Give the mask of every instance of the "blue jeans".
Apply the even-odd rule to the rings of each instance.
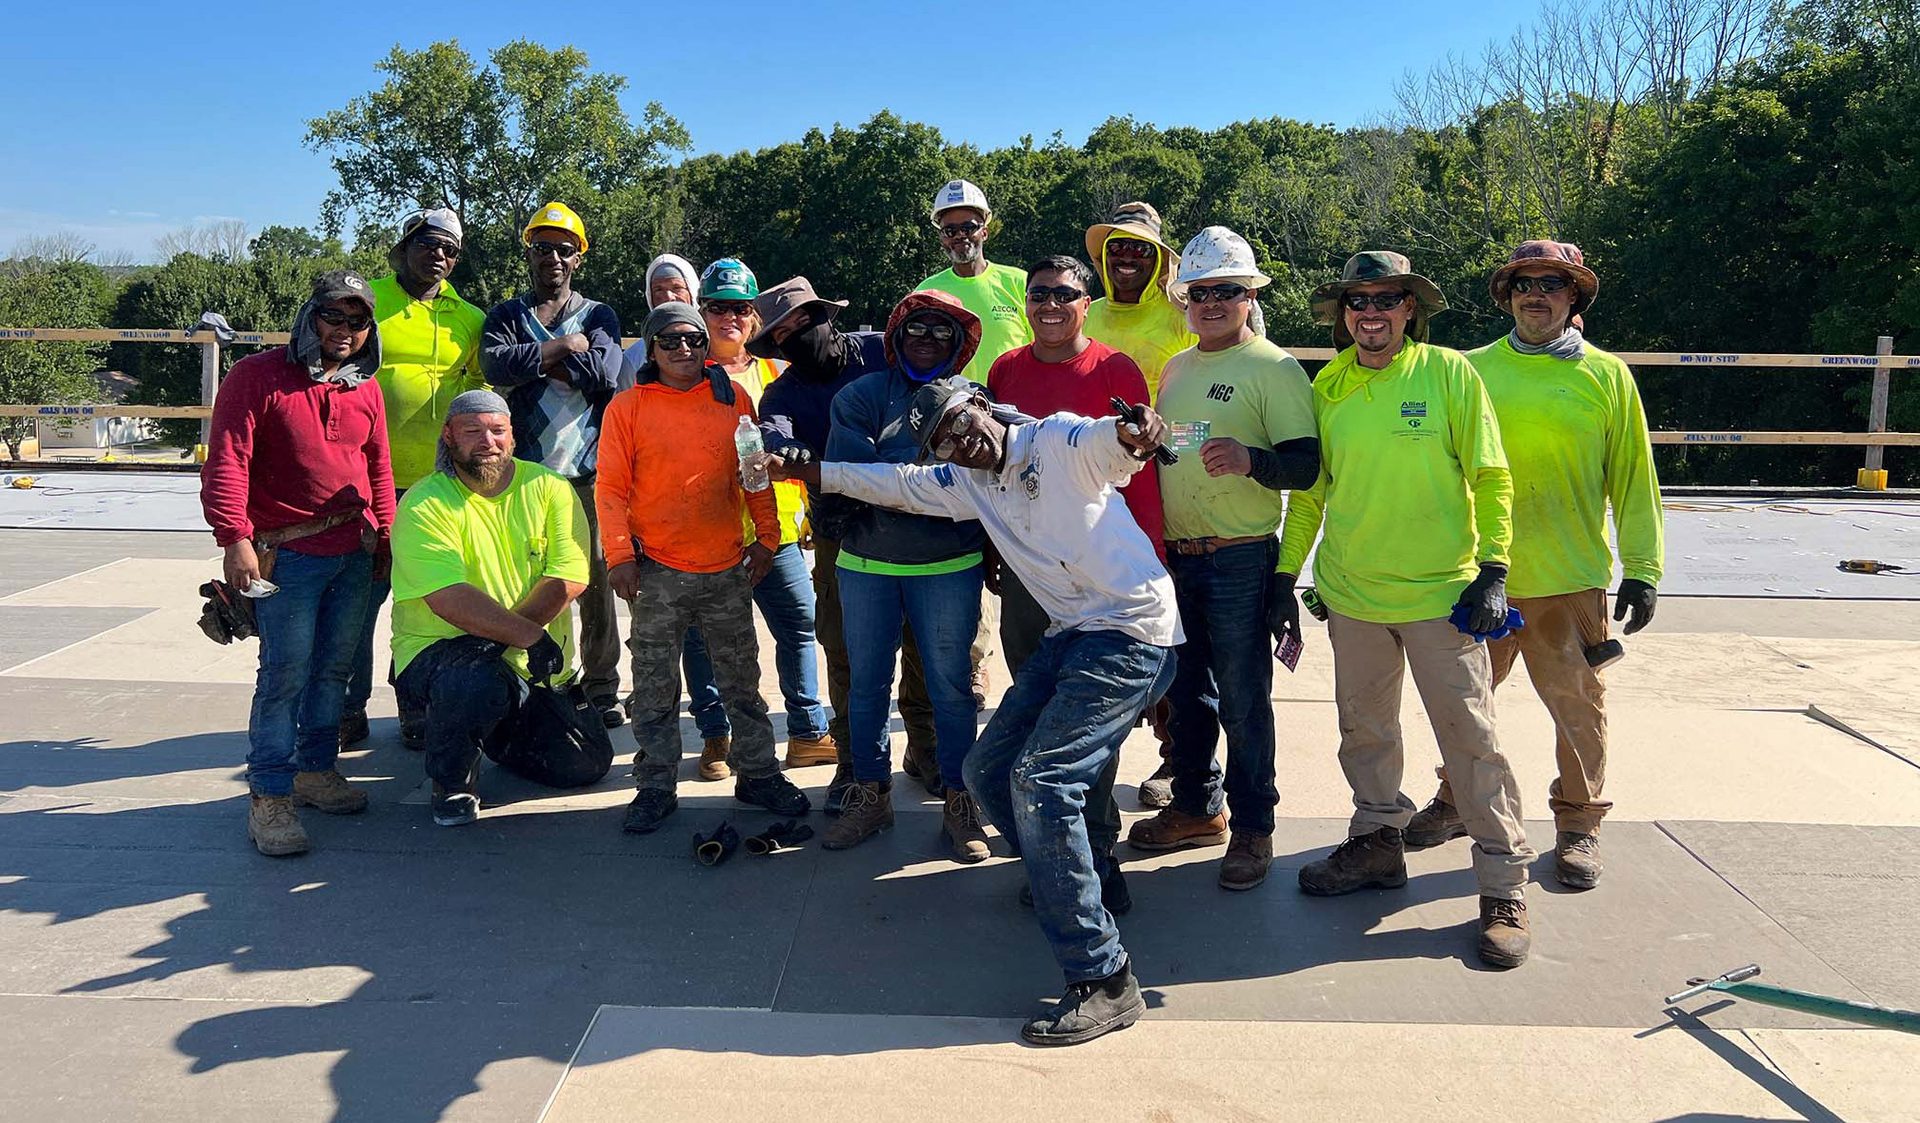
[[[1186,637],[1179,649],[1179,668],[1169,692],[1173,808],[1186,815],[1213,816],[1226,806],[1234,832],[1271,836],[1278,797],[1275,782],[1275,732],[1271,695],[1274,658],[1266,620],[1267,582],[1277,563],[1277,542],[1270,540],[1227,547],[1206,555],[1170,554],[1167,560]],[[1221,728],[1225,729],[1227,746],[1224,776],[1215,756]]]
[[[1017,674],[965,765],[968,789],[1002,836],[1014,841],[1023,858],[1038,919],[1069,984],[1103,978],[1117,971],[1126,958],[1115,922],[1102,903],[1100,874],[1105,855],[1097,855],[1087,828],[1088,794],[1111,765],[1138,716],[1167,689],[1176,665],[1175,652],[1112,630],[1070,630],[1046,637]]]
[[[837,574],[849,668],[849,752],[858,781],[889,781],[892,774],[888,732],[889,702],[893,692],[895,662],[901,647],[903,622],[911,625],[921,659],[934,716],[936,754],[943,783],[950,789],[964,790],[964,763],[977,729],[977,710],[972,697],[970,649],[978,628],[983,577],[980,565],[950,574],[905,576],[862,572],[842,567]]]
[[[295,771],[327,771],[335,766],[345,691],[369,593],[372,558],[358,550],[339,556],[308,555],[284,545],[278,549],[270,579],[280,587],[276,594],[253,602],[260,643],[259,666],[249,724],[248,784],[254,794],[286,797],[291,791]]]
[[[789,543],[776,550],[771,571],[753,590],[753,597],[775,641],[775,663],[786,712],[786,730],[789,738],[819,738],[827,732],[827,714],[819,698],[819,664],[815,628],[815,594],[806,559],[797,543]],[[718,688],[714,682],[711,661],[703,634],[696,628],[686,631],[681,659],[689,698],[689,710],[703,738],[729,735],[730,729]]]
[[[473,792],[484,741],[498,723],[515,713],[528,697],[528,686],[501,657],[504,645],[469,635],[435,641],[412,659],[394,683],[401,705],[425,715],[425,770],[428,776],[448,792]]]

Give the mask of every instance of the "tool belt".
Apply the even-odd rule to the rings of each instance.
[[[252,539],[258,559],[260,575],[265,580],[271,580],[271,573],[278,550],[281,545],[311,537],[348,522],[363,518],[364,507],[331,514],[285,527],[257,532]],[[370,554],[374,552],[377,536],[370,527],[363,529],[361,546],[364,551]]]
[[[216,579],[202,584],[198,592],[206,599],[197,624],[211,640],[223,645],[258,635],[253,603],[223,580]],[[362,517],[365,509],[354,509],[255,534],[253,538],[261,579],[270,580],[278,547],[285,543],[301,540]],[[363,529],[362,548],[372,554],[378,540],[371,527]]]
[[[1169,553],[1185,555],[1204,555],[1213,553],[1226,548],[1263,542],[1271,539],[1272,535],[1256,535],[1237,537],[1209,537],[1166,540],[1165,545]]]

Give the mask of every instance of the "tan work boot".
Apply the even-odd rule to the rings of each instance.
[[[942,832],[956,861],[969,864],[985,860],[991,855],[979,806],[965,790],[949,790],[945,796],[942,820]]]
[[[836,763],[838,756],[838,746],[831,736],[824,733],[817,737],[789,737],[785,765],[788,769]]]
[[[1369,833],[1349,837],[1325,858],[1304,864],[1297,877],[1301,891],[1317,896],[1343,895],[1364,888],[1400,888],[1407,882],[1402,831],[1391,827],[1380,827]]]
[[[715,781],[727,779],[732,775],[728,761],[731,745],[730,736],[704,738],[702,753],[699,760],[698,775],[702,780]]]
[[[1589,889],[1597,885],[1604,868],[1599,849],[1597,835],[1592,832],[1557,831],[1555,850],[1557,879],[1565,886],[1578,889]]]
[[[1489,966],[1512,968],[1525,963],[1530,950],[1530,933],[1524,900],[1484,896],[1480,896],[1480,934],[1477,948],[1481,960]]]
[[[303,853],[309,849],[309,840],[293,807],[291,798],[252,794],[248,822],[248,835],[262,854],[270,856],[283,856]]]
[[[1248,890],[1260,885],[1266,878],[1272,861],[1272,836],[1234,832],[1220,867],[1218,882],[1222,888],[1239,891]]]
[[[1166,851],[1183,848],[1216,845],[1226,842],[1228,837],[1226,815],[1222,813],[1207,817],[1190,816],[1170,807],[1162,810],[1152,817],[1135,823],[1129,831],[1128,842],[1137,849],[1149,851]]]
[[[822,846],[827,849],[847,849],[892,826],[894,819],[890,788],[877,781],[860,781],[847,788],[839,816],[822,834]]]
[[[295,807],[309,806],[328,814],[344,815],[363,812],[368,807],[368,798],[364,791],[351,787],[335,768],[319,772],[296,772],[291,797]]]

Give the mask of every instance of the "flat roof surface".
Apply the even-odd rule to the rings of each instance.
[[[1670,596],[1609,676],[1611,738],[1605,880],[1586,894],[1561,891],[1542,857],[1529,896],[1535,957],[1515,972],[1483,971],[1473,957],[1474,887],[1464,841],[1412,855],[1408,888],[1321,901],[1297,892],[1294,872],[1342,838],[1347,813],[1325,635],[1313,629],[1300,671],[1275,681],[1280,801],[1273,876],[1247,894],[1216,888],[1217,849],[1124,856],[1136,905],[1120,926],[1152,1008],[1141,1025],[1079,1050],[1039,1051],[1012,1043],[1017,1023],[1060,983],[1007,857],[964,869],[942,858],[938,805],[902,779],[896,829],[849,852],[801,851],[704,869],[689,859],[689,836],[728,817],[746,832],[770,819],[684,769],[677,821],[650,837],[621,833],[632,734],[605,783],[565,794],[487,771],[481,822],[457,831],[431,825],[420,758],[399,746],[391,693],[376,691],[372,740],[340,765],[374,800],[361,817],[304,816],[315,849],[295,859],[263,859],[245,839],[245,732],[256,647],[217,647],[195,629],[196,586],[219,569],[188,477],[89,477],[74,493],[0,492],[0,524],[43,528],[0,530],[0,1051],[0,1118],[63,1120],[471,1120],[927,1118],[936,1114],[1008,1118],[1067,1102],[1100,1119],[1462,1118],[1489,1112],[1542,1120],[1920,1119],[1920,1039],[1711,997],[1664,1008],[1686,979],[1759,961],[1768,981],[1854,1000],[1920,1009],[1920,608],[1900,577],[1832,584],[1852,598]],[[1817,514],[1741,503],[1669,512],[1676,586],[1696,545],[1725,561],[1741,539],[1755,569],[1811,581],[1833,553],[1912,559],[1910,519],[1846,500]],[[1499,693],[1500,736],[1519,773],[1534,846],[1551,851],[1552,724],[1520,674]],[[1438,753],[1409,689],[1405,792],[1423,803]],[[1126,743],[1120,798],[1130,817],[1156,751],[1144,729]],[[830,767],[792,773],[819,801]],[[195,531],[69,529],[147,521]],[[762,692],[780,704],[764,632]]]

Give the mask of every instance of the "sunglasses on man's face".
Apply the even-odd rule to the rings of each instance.
[[[457,259],[461,254],[461,247],[453,242],[436,238],[417,238],[414,243],[424,252],[430,254],[437,254],[449,260]]]
[[[1116,239],[1106,244],[1106,256],[1136,259],[1149,259],[1156,256],[1158,248],[1150,243],[1131,239]]]
[[[933,448],[933,454],[937,459],[948,460],[957,449],[959,441],[980,425],[980,419],[972,408],[963,407],[954,414],[947,430],[947,436],[943,437]]]
[[[658,349],[665,351],[674,351],[683,349],[696,350],[705,348],[708,344],[708,335],[703,332],[685,332],[683,333],[664,333],[655,336],[655,344]]]
[[[1343,305],[1349,310],[1359,312],[1370,308],[1380,311],[1388,311],[1398,307],[1412,294],[1403,292],[1369,294],[1349,293],[1342,298]]]
[[[1232,283],[1222,283],[1213,285],[1190,285],[1187,291],[1189,301],[1198,305],[1210,302],[1227,303],[1238,299],[1249,291],[1247,287]]]
[[[940,230],[943,237],[951,238],[964,236],[971,237],[985,228],[983,223],[976,221],[970,220],[966,222],[941,225]]]
[[[329,308],[315,310],[315,318],[330,326],[338,327],[344,325],[354,332],[367,331],[374,319],[366,313],[352,314]]]
[[[731,316],[745,318],[753,312],[753,303],[746,301],[733,301],[709,300],[702,305],[703,312],[716,316]]]
[[[572,258],[579,252],[577,247],[568,244],[545,241],[534,241],[527,244],[528,251],[537,257],[549,257],[563,260]]]
[[[1069,286],[1034,286],[1027,291],[1027,303],[1040,307],[1050,302],[1061,305],[1073,304],[1088,295],[1085,291]]]
[[[1563,276],[1555,274],[1536,276],[1517,276],[1510,279],[1509,284],[1510,290],[1515,293],[1526,294],[1536,290],[1543,294],[1551,294],[1560,292],[1568,288],[1571,282]]]
[[[938,342],[949,342],[954,338],[955,330],[952,326],[944,324],[931,324],[916,322],[909,322],[903,326],[903,332],[910,339],[930,338]]]

